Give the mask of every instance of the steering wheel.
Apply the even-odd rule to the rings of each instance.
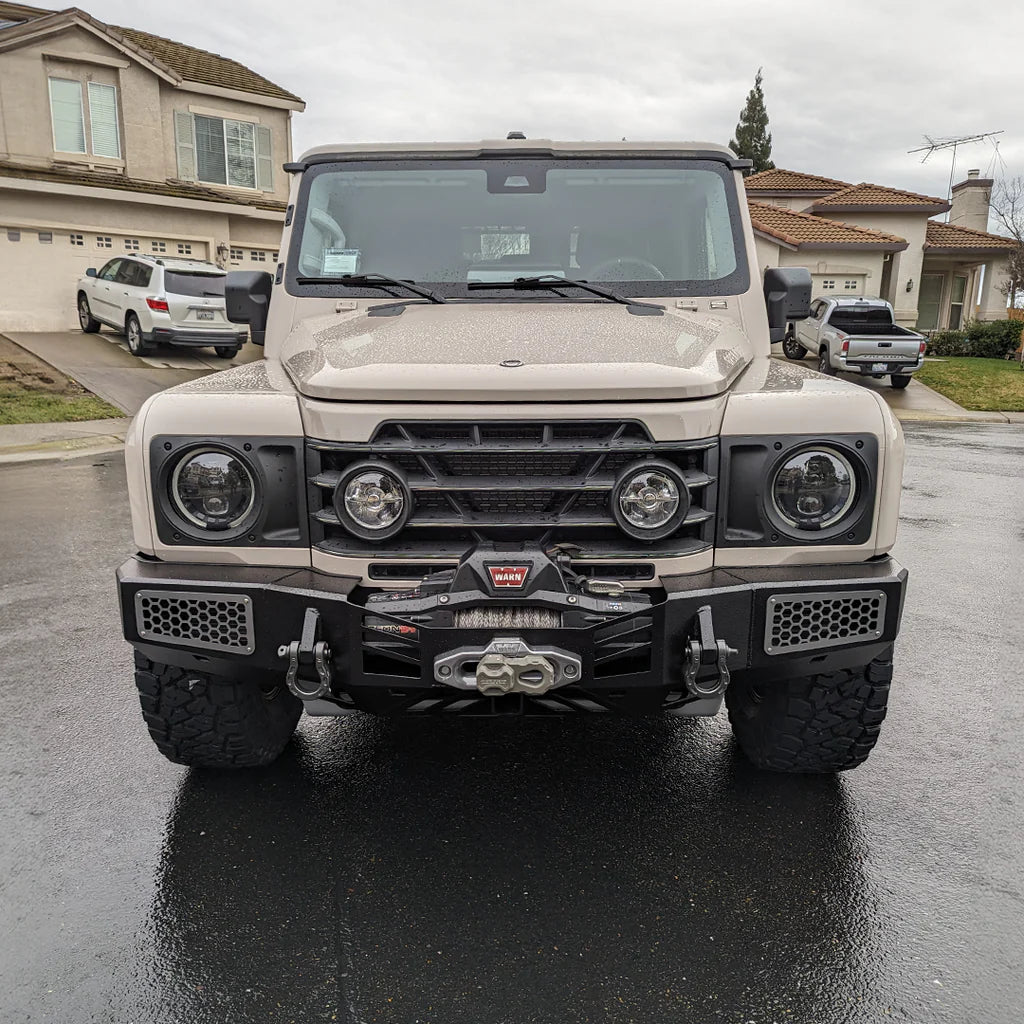
[[[587,276],[591,279],[608,281],[645,280],[665,280],[665,276],[656,265],[644,259],[635,257],[621,257],[606,260],[589,269]],[[627,271],[629,267],[640,268],[644,273],[640,275]]]

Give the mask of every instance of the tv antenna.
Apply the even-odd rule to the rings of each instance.
[[[944,137],[934,138],[928,135],[923,135],[926,145],[912,149],[908,153],[924,152],[921,162],[923,163],[938,150],[953,149],[947,195],[947,200],[951,199],[951,192],[955,169],[956,152],[958,147],[962,145],[981,141],[1005,133],[1001,130],[992,132],[954,137]]]

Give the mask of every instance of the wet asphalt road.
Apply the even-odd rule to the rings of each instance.
[[[561,721],[304,721],[291,751],[270,769],[239,775],[190,772],[162,761],[145,734],[131,685],[129,648],[119,638],[112,570],[131,546],[121,457],[0,468],[0,1021],[178,1024],[311,1021],[485,1024],[663,1022],[871,1024],[881,1021],[1017,1024],[1024,1015],[1024,756],[1024,429],[972,426],[912,426],[898,555],[912,573],[889,718],[868,765],[837,779],[757,774],[738,756],[724,721],[577,719]]]

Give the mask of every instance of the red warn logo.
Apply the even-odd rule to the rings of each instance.
[[[494,588],[522,588],[528,576],[530,566],[525,565],[489,565],[487,567]]]

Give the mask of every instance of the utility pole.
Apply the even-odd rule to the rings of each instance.
[[[952,148],[952,159],[947,194],[947,200],[951,200],[951,192],[955,170],[956,151],[960,145],[982,141],[987,138],[1003,134],[1002,130],[998,131],[955,137],[932,138],[929,134],[923,136],[927,144],[909,151],[908,153],[924,152],[921,163],[926,162],[929,157],[938,150]],[[947,210],[946,221],[948,222],[949,214]]]

